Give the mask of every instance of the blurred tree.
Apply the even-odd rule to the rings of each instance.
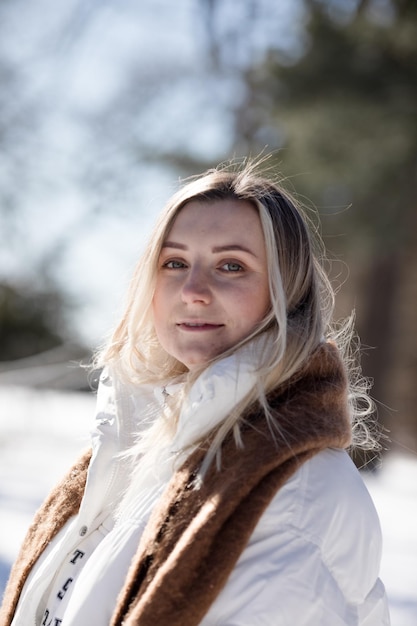
[[[70,95],[65,80],[74,47],[81,41],[92,20],[100,13],[97,3],[72,0],[63,7],[56,7],[47,0],[38,0],[29,7],[21,0],[12,3],[5,0],[0,0],[0,361],[27,357],[59,345],[64,341],[77,341],[77,330],[71,326],[68,288],[59,275],[61,263],[71,245],[89,224],[96,207],[86,204],[82,211],[72,199],[79,191],[73,180],[81,178],[77,163],[65,142],[68,135],[74,141],[79,130],[73,122],[74,115],[65,99]],[[26,18],[22,24],[22,10]]]
[[[63,300],[61,295],[53,289],[38,290],[27,286],[20,289],[6,283],[0,283],[0,361],[8,361],[28,357],[55,347],[63,343],[63,330],[62,326],[63,310]]]
[[[416,284],[417,280],[417,3],[413,0],[395,0],[383,3],[367,0],[347,3],[325,0],[305,0],[307,12],[305,47],[298,60],[290,62],[278,51],[271,49],[265,62],[249,67],[245,73],[247,92],[236,112],[236,137],[244,152],[260,150],[271,139],[279,138],[284,151],[282,170],[288,174],[300,173],[295,187],[310,198],[321,210],[325,237],[332,253],[344,256],[352,270],[356,291],[360,294],[358,322],[363,343],[371,347],[363,360],[365,373],[375,379],[374,395],[378,402],[380,417],[399,443],[417,450],[417,331]]]

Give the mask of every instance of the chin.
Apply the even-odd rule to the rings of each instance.
[[[183,358],[179,357],[179,359],[189,370],[202,369],[208,365],[212,360],[216,358],[217,354],[211,354],[209,355],[205,354],[191,355],[183,356]]]

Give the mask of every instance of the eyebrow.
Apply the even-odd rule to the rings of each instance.
[[[228,244],[221,246],[216,246],[212,248],[212,253],[217,253],[233,251],[240,251],[245,252],[255,257],[258,257],[253,251],[246,247],[239,244]],[[182,250],[187,250],[189,247],[183,244],[171,241],[165,241],[162,246],[162,248],[172,248]]]

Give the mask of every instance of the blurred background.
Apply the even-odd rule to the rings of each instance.
[[[338,296],[339,317],[355,309],[364,350],[363,368],[373,380],[379,416],[390,433],[391,443],[417,451],[417,2],[411,0],[181,0],[171,4],[168,0],[67,0],[64,4],[46,0],[0,0],[0,355],[2,372],[38,364],[62,363],[79,356],[101,342],[119,313],[130,273],[160,208],[176,187],[178,178],[194,174],[227,159],[274,152],[273,165],[303,202],[319,211],[335,284],[342,287]],[[38,384],[48,379],[48,368],[32,375]],[[38,361],[26,359],[47,351]],[[49,369],[53,378],[61,371],[55,367]],[[20,380],[31,374],[20,372]]]
[[[2,395],[4,416],[12,414],[11,403],[23,389],[88,390],[85,372],[70,364],[89,358],[92,349],[102,342],[120,312],[130,275],[160,209],[182,179],[228,159],[272,153],[268,166],[281,173],[287,187],[309,208],[318,211],[329,256],[329,269],[337,291],[337,317],[343,317],[355,309],[358,330],[362,340],[364,373],[373,379],[379,420],[390,436],[384,447],[413,457],[417,451],[417,2],[413,0],[107,0],[0,0],[0,388],[20,390]]]

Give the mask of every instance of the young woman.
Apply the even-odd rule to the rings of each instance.
[[[343,358],[350,331],[334,338],[330,330],[333,295],[301,210],[277,184],[257,174],[253,167],[215,169],[187,184],[172,198],[158,222],[131,284],[126,310],[98,364],[103,366],[92,446],[54,490],[35,517],[11,575],[1,615],[2,626],[103,626],[107,625],[174,626],[383,626],[389,624],[385,591],[378,577],[381,552],[381,536],[377,515],[361,479],[345,449],[353,444],[373,445],[362,420],[367,394],[358,377],[349,377],[348,360]]]

